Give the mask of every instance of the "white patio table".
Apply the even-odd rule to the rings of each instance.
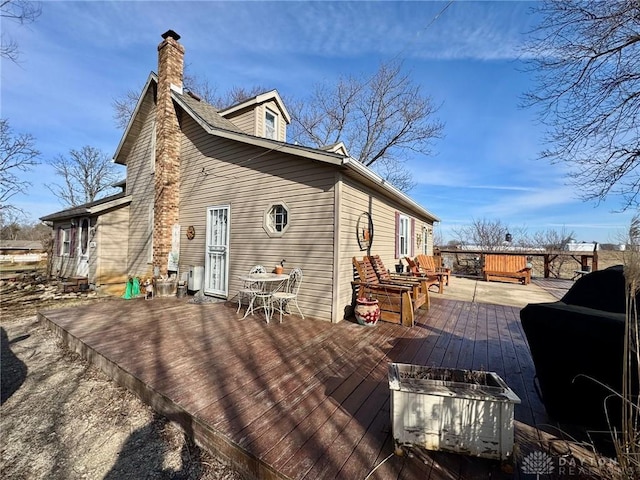
[[[253,283],[261,285],[260,290],[253,294],[244,316],[241,318],[245,318],[256,309],[263,309],[265,313],[266,322],[269,323],[271,312],[273,310],[272,303],[272,297],[273,293],[281,289],[289,278],[289,274],[261,273],[239,276],[240,281]],[[260,305],[254,306],[255,301],[260,299]]]

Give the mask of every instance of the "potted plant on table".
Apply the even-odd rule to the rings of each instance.
[[[284,259],[282,259],[280,263],[280,265],[275,266],[274,271],[275,274],[282,274],[283,272],[284,264],[286,260]]]

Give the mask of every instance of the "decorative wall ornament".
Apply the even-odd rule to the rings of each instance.
[[[190,226],[187,228],[186,235],[186,236],[188,240],[192,240],[195,236],[195,228],[194,226]]]
[[[367,212],[363,212],[359,217],[357,223],[357,238],[360,250],[362,251],[370,249],[373,241],[374,229],[372,220],[371,215]]]

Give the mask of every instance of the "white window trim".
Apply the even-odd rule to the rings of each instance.
[[[284,235],[290,227],[291,223],[291,211],[288,205],[284,202],[280,201],[281,202],[273,202],[265,209],[263,217],[263,228],[270,237],[280,237]],[[273,209],[278,206],[282,206],[286,210],[287,218],[287,223],[283,227],[281,231],[276,230],[273,223],[271,213]]]
[[[429,253],[429,243],[432,237],[433,236],[429,234],[433,232],[432,231],[428,226],[423,226],[423,230],[422,235],[423,235],[422,248],[422,253],[426,255],[430,254]]]
[[[273,111],[265,106],[264,121],[264,137],[269,139],[278,140],[278,115]],[[273,116],[273,136],[268,136],[267,127],[267,116],[269,115]]]
[[[410,239],[410,219],[408,216],[400,214],[399,218],[398,239],[398,249],[400,258],[410,255],[410,247],[409,243]]]
[[[71,227],[67,228],[60,228],[61,233],[60,244],[60,256],[70,256],[71,246]]]

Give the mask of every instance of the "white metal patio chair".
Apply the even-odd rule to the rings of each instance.
[[[297,302],[298,294],[303,278],[303,274],[301,268],[294,268],[291,272],[284,291],[277,291],[272,294],[272,299],[273,309],[277,308],[280,313],[280,322],[282,322],[282,315],[286,305],[287,304],[294,303],[302,319],[304,319],[304,316]]]
[[[249,298],[249,301],[245,317],[249,314],[253,314],[256,295],[264,290],[262,282],[255,282],[245,281],[243,287],[238,292],[238,306],[237,313],[239,313],[242,303],[243,298]],[[249,273],[250,275],[260,273],[266,273],[266,268],[261,265],[257,265],[252,267]]]

